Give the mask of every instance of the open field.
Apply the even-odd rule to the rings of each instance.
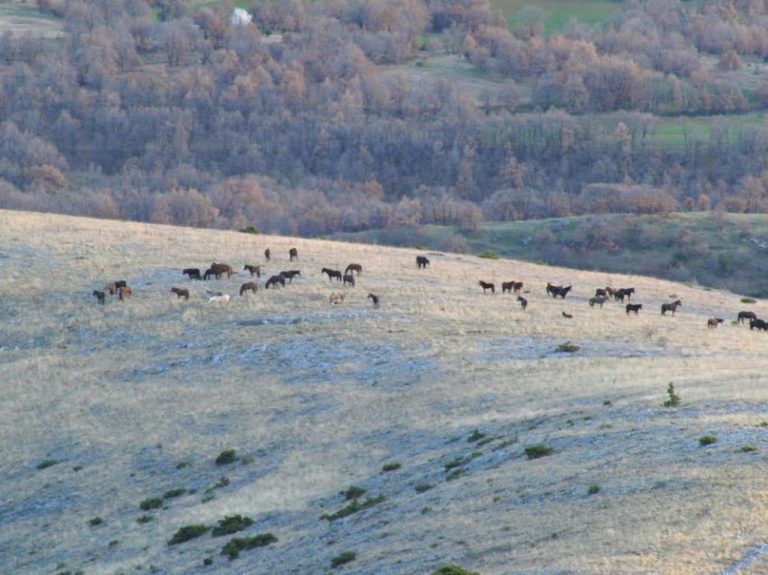
[[[28,35],[46,38],[56,38],[63,36],[63,27],[60,20],[48,15],[43,14],[38,10],[33,2],[27,2],[19,0],[5,0],[0,3],[0,34],[10,33],[16,35]]]
[[[621,9],[621,2],[606,0],[539,0],[534,2],[523,0],[491,0],[491,4],[494,9],[500,11],[506,18],[512,30],[525,22],[524,13],[524,8],[534,6],[541,12],[546,33],[559,33],[572,18],[586,24],[594,24],[607,22],[613,14]]]
[[[768,335],[731,322],[742,308],[766,315],[765,302],[744,305],[732,292],[699,289],[651,278],[546,267],[517,261],[334,242],[0,211],[0,476],[0,554],[7,573],[88,573],[427,574],[450,562],[484,574],[758,574],[768,570],[768,505],[766,379]],[[213,261],[263,264],[268,275],[284,269],[301,269],[302,276],[282,290],[265,290],[262,276],[257,294],[236,295],[246,276],[196,283],[180,276],[182,267],[203,267]],[[229,559],[220,552],[233,535],[214,537],[208,532],[175,546],[167,543],[182,526],[212,525],[236,513],[254,520],[239,536],[273,533],[277,541]],[[643,311],[629,318],[617,302],[593,309],[586,305],[596,286],[634,286]],[[114,279],[126,279],[136,292],[129,301],[98,305],[90,292]],[[524,280],[528,308],[523,312],[510,294],[483,295],[479,281]],[[356,288],[332,287],[320,268],[342,269],[352,261],[365,268]],[[552,300],[543,292],[546,281],[575,285],[566,300]],[[367,491],[344,518],[333,515],[349,504],[341,493],[354,485]],[[228,307],[208,304],[206,288],[234,295]],[[679,298],[684,304],[675,317],[661,317],[659,304]],[[526,449],[539,443],[554,450],[544,458],[528,459]],[[678,407],[663,407],[669,382],[683,399]],[[331,291],[346,291],[347,302],[336,307],[327,303]],[[216,464],[214,460],[226,449],[236,449],[236,462]],[[170,286],[190,288],[190,301],[176,300]],[[555,351],[568,340],[580,347],[574,354]],[[369,290],[382,296],[380,310],[365,299]],[[706,330],[707,317],[726,318],[718,329]],[[428,255],[431,267],[417,270],[416,254]],[[299,262],[288,262],[287,250],[296,246]],[[272,262],[263,262],[263,248],[271,247]]]

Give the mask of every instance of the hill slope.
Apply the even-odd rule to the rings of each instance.
[[[764,376],[768,335],[730,322],[744,306],[732,293],[700,290],[651,278],[613,275],[430,252],[431,267],[418,271],[412,250],[0,211],[0,438],[0,548],[10,572],[302,573],[416,574],[453,562],[483,574],[536,573],[756,573],[767,567]],[[284,269],[301,269],[302,275],[284,289],[263,290],[241,297],[236,292],[247,275],[203,283],[182,279],[180,268],[205,266],[211,262],[262,263],[268,276]],[[586,302],[597,286],[634,286],[643,311],[628,317],[618,302],[591,309]],[[210,528],[236,513],[255,521],[236,535],[213,537],[210,531],[178,545],[167,544],[180,528],[199,524]],[[483,295],[479,281],[524,280],[528,308],[523,312],[509,294]],[[115,279],[126,279],[135,290],[131,300],[98,305],[90,292]],[[322,267],[342,269],[352,261],[364,265],[357,287],[344,290],[319,274]],[[230,559],[220,552],[231,539],[270,533],[278,540]],[[548,281],[575,285],[565,301],[548,298],[543,288]],[[659,315],[659,303],[680,298],[684,304],[675,317]],[[233,295],[230,306],[208,304],[206,288]],[[678,407],[662,407],[670,381],[683,401]],[[539,443],[554,450],[548,456],[529,460],[525,450]],[[335,307],[327,303],[330,291],[346,291],[346,303]],[[170,286],[189,287],[191,300],[176,300]],[[574,354],[554,351],[567,340],[581,347]],[[704,327],[710,316],[727,318],[716,331]],[[214,462],[227,449],[236,450],[234,463]],[[371,308],[368,291],[383,296],[380,310]],[[355,499],[341,494],[353,485],[367,491]],[[300,260],[288,262],[288,248],[296,246]],[[705,434],[717,438],[710,446],[699,445]],[[262,262],[265,247],[272,248],[272,262]],[[765,316],[764,303],[750,307]]]

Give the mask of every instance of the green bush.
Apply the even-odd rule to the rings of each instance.
[[[743,446],[740,449],[741,452],[746,453],[755,452],[757,451],[757,447],[753,445],[748,444]]]
[[[153,520],[154,518],[153,516],[144,514],[138,518],[137,517],[137,522],[141,524],[147,523]]]
[[[159,497],[155,497],[151,498],[148,498],[140,502],[140,510],[146,511],[154,509],[161,508],[163,504],[163,499]]]
[[[363,488],[353,485],[343,492],[342,493],[345,497],[346,500],[352,500],[362,496],[368,491]]]
[[[556,352],[565,353],[574,353],[580,350],[580,346],[576,345],[569,341],[558,345],[556,348]]]
[[[354,551],[345,551],[334,557],[331,561],[331,566],[335,568],[350,562],[356,559],[357,555]]]
[[[667,398],[663,404],[666,407],[673,407],[678,406],[681,402],[681,398],[675,391],[673,382],[669,382],[667,390]]]
[[[480,572],[472,572],[455,565],[446,565],[439,568],[431,574],[434,575],[480,575]]]
[[[434,485],[429,483],[424,482],[416,485],[414,488],[417,493],[422,493],[434,488]]]
[[[222,555],[227,555],[231,561],[236,559],[241,551],[253,549],[259,547],[266,546],[279,540],[272,533],[264,533],[250,537],[238,538],[234,538],[224,545],[221,552]]]
[[[236,449],[228,449],[221,452],[217,457],[215,461],[216,465],[224,465],[231,464],[237,461]]]
[[[97,526],[103,524],[103,522],[104,522],[102,518],[97,516],[98,517],[94,517],[89,520],[89,525],[93,526]]]
[[[184,488],[177,488],[169,490],[168,490],[163,494],[163,498],[165,499],[174,498],[182,495],[186,493],[188,491]]]
[[[472,442],[477,442],[481,440],[486,437],[486,434],[482,433],[476,428],[475,428],[468,438],[467,441],[471,443]]]
[[[61,461],[53,459],[47,459],[37,464],[36,469],[38,470],[42,470],[51,467],[60,463],[61,463]]]
[[[250,225],[240,229],[239,231],[243,233],[254,234],[258,234],[260,233],[257,227],[253,225]]]
[[[498,257],[497,253],[493,250],[488,249],[479,256],[480,258],[497,260],[499,258]]]
[[[588,495],[592,495],[596,494],[600,491],[600,487],[597,483],[593,483],[591,484],[590,484],[587,490]]]
[[[717,441],[716,437],[711,435],[707,435],[699,438],[699,442],[700,446],[707,446],[713,444]]]
[[[213,537],[223,536],[235,533],[244,530],[253,524],[253,520],[248,517],[244,517],[238,514],[236,515],[228,516],[221,520],[219,522],[217,526],[213,528],[212,533]]]
[[[377,505],[386,499],[384,495],[377,496],[379,497],[368,498],[362,502],[357,499],[353,500],[349,505],[340,509],[332,514],[323,514],[320,518],[330,521],[342,518]]]
[[[181,527],[177,531],[168,542],[168,545],[174,545],[182,543],[201,536],[209,531],[210,527],[203,524],[194,524]]]
[[[382,472],[388,472],[397,470],[401,468],[403,466],[398,462],[395,462],[386,464],[382,467]]]
[[[526,455],[529,460],[536,459],[551,455],[554,451],[554,449],[544,444],[535,444],[526,447],[524,451]]]
[[[751,304],[756,303],[756,300],[750,297],[742,297],[740,300],[741,303],[747,304]]]

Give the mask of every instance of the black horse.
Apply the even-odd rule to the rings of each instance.
[[[642,304],[631,304],[627,303],[625,307],[626,313],[628,315],[633,312],[637,315],[639,315],[639,310],[642,309]]]
[[[480,280],[479,285],[483,288],[483,292],[486,293],[486,290],[490,289],[492,293],[495,293],[495,286],[493,283]]]
[[[346,286],[349,284],[351,287],[355,287],[355,279],[353,274],[344,274],[343,277],[343,285]]]
[[[750,322],[750,330],[755,329],[761,330],[768,331],[768,324],[765,320],[759,319],[751,319]]]
[[[267,280],[266,284],[265,289],[269,289],[271,287],[276,290],[278,284],[283,287],[285,286],[285,278],[281,275],[273,275]]]
[[[374,293],[369,293],[368,295],[368,299],[371,299],[373,304],[374,309],[378,309],[379,307],[380,300],[380,296],[373,294]]]
[[[561,286],[555,286],[551,291],[551,295],[555,300],[558,296],[565,300],[565,297],[569,292],[572,288],[572,285],[563,287]]]
[[[522,309],[525,310],[527,307],[528,303],[527,299],[521,296],[518,296],[517,300],[520,304]]]
[[[202,279],[201,272],[199,268],[187,268],[182,270],[182,275],[187,275],[189,279],[200,280]]]
[[[679,299],[671,303],[663,303],[661,306],[661,315],[665,315],[667,311],[671,311],[673,316],[674,316],[677,308],[682,305]]]
[[[294,261],[293,260],[298,258],[298,252],[297,248],[293,247],[295,248],[290,248],[289,253],[289,257],[290,261]]]
[[[105,291],[95,290],[91,294],[96,297],[98,303],[104,305],[106,296]]]
[[[750,311],[740,311],[738,314],[737,319],[740,323],[744,323],[745,320],[752,320],[757,319],[757,315],[754,312]]]
[[[623,303],[625,296],[629,302],[631,300],[631,295],[634,294],[635,290],[634,288],[619,288],[614,295],[615,299]]]
[[[292,283],[292,279],[297,276],[301,276],[300,270],[290,270],[288,271],[281,271],[280,274],[282,276],[290,282],[288,283]]]
[[[424,269],[429,266],[430,262],[430,260],[425,256],[416,256],[416,260],[417,266],[420,269]]]
[[[326,273],[331,281],[335,279],[340,282],[342,281],[342,274],[340,271],[327,268],[323,268],[321,271],[321,275]]]

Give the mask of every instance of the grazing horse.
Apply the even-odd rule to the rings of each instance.
[[[182,270],[182,275],[187,275],[189,279],[200,280],[202,279],[201,272],[199,268],[187,268]]]
[[[343,286],[347,286],[347,284],[351,285],[351,287],[355,287],[355,281],[354,274],[344,274],[343,277]]]
[[[671,311],[673,316],[674,316],[677,308],[682,305],[679,299],[671,303],[665,303],[661,305],[661,315],[665,315],[667,311]]]
[[[292,283],[292,279],[297,276],[301,276],[300,270],[290,270],[288,271],[281,271],[280,274],[282,276],[290,282],[288,283]]]
[[[104,288],[105,291],[109,291],[110,295],[113,295],[118,292],[119,289],[127,286],[126,280],[120,280],[107,284]]]
[[[606,290],[602,288],[597,288],[595,292],[595,296],[593,297],[607,297],[608,294]]]
[[[572,288],[572,285],[563,287],[561,286],[554,286],[551,292],[552,297],[555,299],[559,296],[563,299],[565,299],[565,297]]]
[[[221,278],[221,273],[213,268],[208,268],[205,272],[203,276],[203,279],[207,281],[210,277],[214,276],[217,280]]]
[[[209,303],[214,304],[223,304],[225,305],[230,303],[230,296],[227,294],[220,295],[214,295],[209,298]]]
[[[617,294],[619,290],[615,288],[607,286],[605,289],[605,291],[607,295],[616,299],[616,294]]]
[[[337,279],[337,281],[341,282],[342,280],[342,274],[340,271],[327,268],[323,268],[321,271],[321,275],[323,274],[327,274],[329,278],[329,280]]]
[[[527,307],[528,303],[527,299],[521,296],[518,296],[517,300],[520,304],[522,309],[525,310]]]
[[[754,312],[750,311],[740,311],[738,314],[737,319],[740,323],[744,323],[744,321],[748,319],[750,320],[757,319],[757,315]]]
[[[255,294],[257,291],[257,284],[254,282],[249,282],[242,284],[239,291],[240,296],[243,296],[245,292],[249,290],[253,292]]]
[[[275,290],[279,283],[283,288],[285,285],[285,278],[280,275],[273,275],[267,280],[266,284],[265,289],[269,289],[271,285]]]
[[[615,299],[623,303],[625,296],[629,302],[631,300],[631,295],[635,292],[635,288],[619,288],[614,295]]]
[[[479,285],[483,288],[483,292],[486,293],[486,290],[490,289],[492,293],[495,293],[495,286],[493,283],[480,280]]]
[[[335,304],[339,304],[343,303],[345,298],[345,294],[340,292],[334,292],[330,294],[329,299],[330,303]]]
[[[373,304],[373,309],[379,309],[380,297],[372,293],[368,293],[368,299],[371,299]]]
[[[711,318],[707,320],[707,325],[708,329],[715,329],[719,326],[717,325],[724,322],[724,319],[720,318]]]
[[[247,264],[243,267],[244,271],[249,271],[251,277],[254,275],[258,276],[256,277],[261,277],[261,272],[260,265],[251,265]]]
[[[602,308],[604,303],[608,300],[608,296],[606,295],[602,295],[604,296],[597,296],[589,299],[589,306],[591,307],[595,307],[593,306],[598,305]]]
[[[98,303],[104,305],[105,301],[106,295],[104,291],[94,290],[91,294],[96,297]]]
[[[626,313],[628,315],[632,312],[633,312],[637,315],[639,315],[639,310],[642,309],[642,304],[632,304],[628,303],[625,307]]]
[[[187,300],[189,299],[189,293],[188,289],[173,287],[169,290],[173,293],[177,295],[177,299],[183,297]]]
[[[362,272],[362,265],[354,263],[350,263],[346,268],[344,273],[347,274],[347,273],[356,272],[359,276]]]
[[[759,319],[751,319],[750,322],[750,330],[755,329],[761,330],[768,331],[768,324],[765,320]]]
[[[417,266],[420,269],[424,269],[429,266],[430,262],[430,260],[425,256],[416,256],[416,260]]]
[[[295,248],[290,248],[289,253],[289,257],[290,261],[294,261],[293,260],[298,258],[298,252],[297,248],[293,247]]]
[[[502,282],[502,293],[514,291],[514,293],[519,294],[519,293],[523,287],[523,282],[509,281],[511,282]]]
[[[264,252],[264,254],[266,261],[270,261],[270,257],[271,253],[269,248],[266,248]]]
[[[572,319],[573,317],[573,315],[565,312],[566,311],[563,311],[561,312],[563,317],[568,319]]]
[[[222,275],[226,274],[228,278],[232,276],[235,273],[233,267],[230,265],[222,263],[215,263],[215,262],[211,264],[211,269],[215,270],[219,277]]]
[[[119,300],[122,301],[126,299],[132,295],[132,289],[131,287],[126,285],[127,286],[118,287],[117,291]]]

